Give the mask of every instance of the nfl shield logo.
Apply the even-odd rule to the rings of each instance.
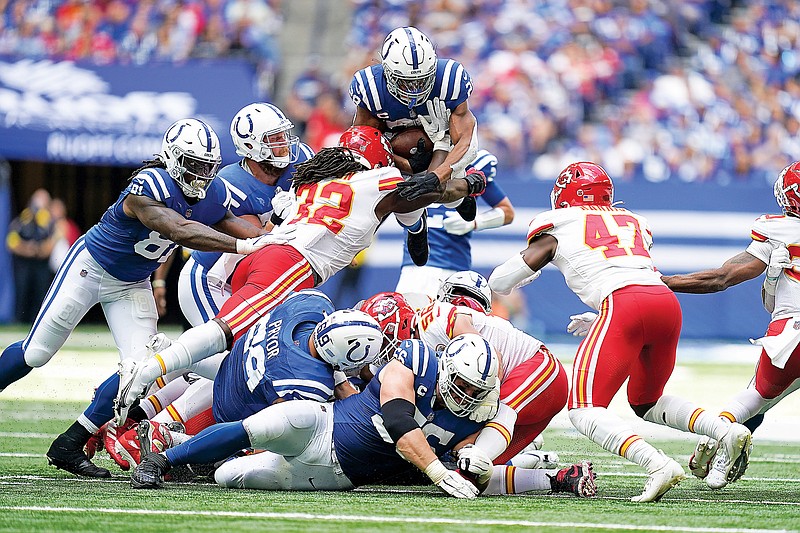
[[[793,325],[794,330],[800,330],[800,321],[795,321]]]
[[[86,269],[82,269],[79,274],[82,277],[86,277],[88,275],[88,271]]]

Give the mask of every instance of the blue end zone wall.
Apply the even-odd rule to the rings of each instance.
[[[750,224],[762,213],[780,213],[769,184],[734,184],[724,187],[707,184],[662,183],[623,183],[616,186],[615,198],[624,202],[625,206],[647,216],[653,230],[655,242],[653,256],[657,266],[666,275],[716,267],[746,248],[750,241]],[[760,297],[761,277],[720,293],[703,295],[685,294],[678,295],[684,314],[683,337],[692,339],[715,338],[740,341],[763,336],[770,316],[762,307]],[[501,183],[516,209],[517,217],[510,226],[476,234],[472,240],[473,268],[488,277],[495,266],[523,248],[528,224],[535,214],[549,208],[551,184],[507,178]],[[559,271],[547,267],[537,281],[522,289],[528,308],[527,317],[518,324],[531,333],[545,338],[564,334],[570,315],[589,310],[567,287]],[[403,234],[391,216],[379,231],[376,241],[371,248],[355,293],[341,296],[336,305],[348,306],[374,293],[393,289],[398,279]],[[336,296],[342,276],[341,272],[321,288],[327,293]]]

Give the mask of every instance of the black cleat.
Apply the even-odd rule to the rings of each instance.
[[[407,232],[406,241],[409,254],[415,265],[419,266],[423,266],[427,263],[429,255],[429,251],[427,229],[427,218],[426,213],[424,210],[420,219],[422,223],[422,227],[416,233],[412,233],[409,229]]]
[[[595,480],[596,476],[593,471],[591,462],[587,461],[581,462],[560,470],[553,476],[546,474],[550,481],[551,487],[551,493],[571,493],[579,497],[589,498],[596,495],[597,489]]]
[[[147,489],[160,488],[163,483],[163,477],[171,468],[168,461],[165,456],[157,453],[148,453],[132,473],[130,481],[131,487],[135,489]]]
[[[475,198],[470,196],[468,196],[463,198],[462,202],[455,209],[459,214],[465,221],[470,222],[474,220],[476,216],[477,212],[477,204]]]
[[[46,455],[49,464],[58,468],[69,472],[78,476],[92,478],[108,478],[112,476],[108,469],[97,466],[90,461],[87,456],[81,448],[76,449],[68,446],[69,442],[60,435],[51,445]]]

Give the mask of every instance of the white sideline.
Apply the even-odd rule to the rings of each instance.
[[[282,513],[219,511],[198,511],[132,509],[20,506],[0,506],[0,510],[81,513],[130,514],[139,515],[156,515],[161,516],[166,512],[172,515],[250,518],[283,519],[317,521],[349,521],[358,520],[364,522],[426,524],[433,523],[451,525],[486,526],[558,527],[576,529],[591,529],[653,531],[682,531],[694,533],[776,533],[790,531],[783,529],[717,528],[682,527],[674,526],[656,526],[569,522],[541,522],[518,520],[463,520],[443,518],[367,516],[300,513]]]

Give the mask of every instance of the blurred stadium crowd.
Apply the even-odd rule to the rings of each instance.
[[[800,4],[794,0],[684,0],[667,4],[656,0],[350,0],[353,18],[347,37],[347,58],[333,70],[314,59],[294,82],[284,105],[314,149],[348,125],[353,109],[345,90],[354,71],[375,61],[382,38],[396,26],[415,25],[432,37],[440,57],[451,57],[463,63],[473,78],[474,91],[469,103],[479,122],[481,146],[497,154],[505,169],[547,180],[572,160],[592,160],[601,163],[617,180],[772,183],[780,169],[800,157]],[[66,0],[0,0],[0,55],[132,63],[243,55],[256,62],[266,95],[281,70],[280,36],[284,3],[280,0]]]

